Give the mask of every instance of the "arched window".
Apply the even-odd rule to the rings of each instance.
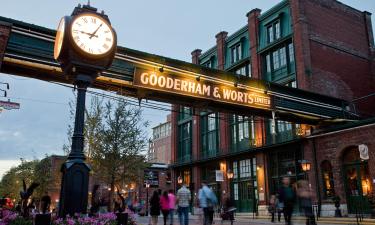
[[[322,171],[323,185],[324,197],[327,198],[333,197],[335,194],[334,187],[334,183],[332,169],[331,163],[328,161],[326,160],[322,162],[321,167]]]

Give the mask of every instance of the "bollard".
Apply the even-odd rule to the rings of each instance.
[[[117,225],[127,225],[128,223],[128,213],[116,213],[117,219]]]
[[[50,225],[51,223],[51,214],[36,214],[33,225]]]

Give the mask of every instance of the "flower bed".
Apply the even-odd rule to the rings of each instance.
[[[115,213],[103,213],[93,217],[88,217],[85,215],[79,215],[72,217],[67,216],[65,219],[61,218],[56,219],[52,221],[52,225],[113,225],[117,224],[117,218]],[[27,219],[23,218],[16,213],[12,211],[8,210],[2,210],[3,217],[0,221],[0,225],[32,225],[32,219]],[[128,212],[128,225],[137,225],[135,218],[135,216],[132,212]]]

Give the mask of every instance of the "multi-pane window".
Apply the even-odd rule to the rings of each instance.
[[[212,64],[211,61],[209,61],[204,64],[205,67],[212,68]]]
[[[238,178],[238,174],[237,169],[238,171],[237,161],[234,161],[233,164],[233,178],[236,179]]]
[[[183,120],[186,119],[191,118],[192,114],[192,109],[190,107],[186,107],[182,106],[180,107],[179,120]]]
[[[241,58],[242,60],[242,50],[241,43],[240,43],[236,45],[231,48],[231,62],[234,63],[240,60]]]
[[[283,132],[292,130],[292,123],[285,121],[278,120],[277,123],[278,132]]]
[[[178,133],[179,143],[178,159],[183,161],[187,161],[190,160],[191,152],[192,135],[191,130],[191,121],[179,125]]]
[[[245,159],[247,160],[242,160],[239,162],[240,168],[239,174],[240,178],[252,177],[251,176],[251,160],[249,159]]]
[[[280,68],[280,64],[279,51],[277,50],[272,53],[273,55],[273,66],[274,70],[275,70]]]
[[[295,61],[294,54],[293,44],[291,43],[287,43],[272,49],[268,52],[264,54],[264,69],[267,73],[266,78],[270,81],[275,81],[286,76],[286,75],[290,75],[294,73],[295,72],[294,61]]]
[[[233,186],[234,191],[233,189],[234,194],[233,192],[234,198],[234,200],[237,200],[235,201],[239,200],[239,194],[238,187],[238,183],[234,183]]]
[[[245,65],[237,69],[236,69],[235,73],[239,75],[241,75],[251,77],[251,64],[249,63]]]
[[[294,48],[292,43],[291,42],[288,46],[289,54],[289,60],[290,62],[294,62]]]
[[[202,155],[203,157],[207,157],[216,156],[216,154],[218,150],[219,133],[218,132],[218,118],[216,113],[212,113],[204,116],[202,116],[201,125],[202,123],[202,142],[201,140],[202,146]]]
[[[232,149],[233,151],[246,149],[254,145],[255,143],[255,127],[254,120],[250,117],[234,115],[232,115],[231,124],[231,139]]]
[[[281,36],[280,22],[278,21],[275,22],[267,27],[267,39],[268,43],[272,43],[273,41],[278,40]]]
[[[271,61],[269,53],[267,56],[266,54],[266,66],[267,72],[271,72]]]

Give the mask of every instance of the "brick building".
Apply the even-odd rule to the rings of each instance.
[[[332,196],[337,195],[341,197],[343,212],[353,213],[354,201],[366,202],[368,193],[372,192],[374,175],[365,171],[375,170],[373,155],[362,165],[356,150],[360,144],[366,144],[370,151],[374,148],[370,136],[363,134],[362,121],[345,125],[353,128],[312,126],[303,124],[296,124],[276,119],[203,111],[173,104],[172,123],[172,156],[175,180],[179,177],[189,184],[193,194],[197,192],[201,182],[205,180],[223,199],[229,196],[233,199],[240,212],[250,212],[258,210],[265,213],[270,193],[276,192],[280,186],[281,179],[286,176],[291,177],[292,182],[306,178],[306,173],[301,169],[300,160],[306,159],[313,164],[308,174],[310,184],[316,194],[315,198],[323,215],[332,214],[333,203]],[[246,76],[305,90],[354,101],[352,105],[363,118],[374,116],[375,97],[361,98],[373,94],[375,89],[374,43],[370,16],[370,12],[362,12],[334,0],[291,0],[281,2],[262,14],[260,9],[253,9],[247,15],[247,24],[231,35],[224,31],[216,34],[216,45],[205,52],[197,49],[192,52],[192,62],[211,68],[232,72],[234,77]],[[344,167],[360,177],[368,176],[366,195],[362,190],[365,186],[359,181],[350,196],[348,187],[355,181],[345,179],[336,171]],[[223,182],[217,182],[216,171],[222,171],[225,178]],[[352,137],[344,143],[340,139],[346,135]],[[335,193],[327,195],[327,189],[334,187]],[[232,179],[226,178],[228,172],[234,173]],[[330,129],[342,130],[337,133],[329,133]],[[354,194],[361,195],[356,200]],[[342,145],[333,146],[340,141]],[[356,165],[355,170],[349,165]],[[369,124],[367,129],[373,130]]]
[[[147,161],[151,163],[161,163],[168,164],[168,166],[171,162],[171,115],[167,115],[167,121],[156,126],[152,128],[153,132],[152,138],[150,139],[149,143],[149,147],[147,155]]]

